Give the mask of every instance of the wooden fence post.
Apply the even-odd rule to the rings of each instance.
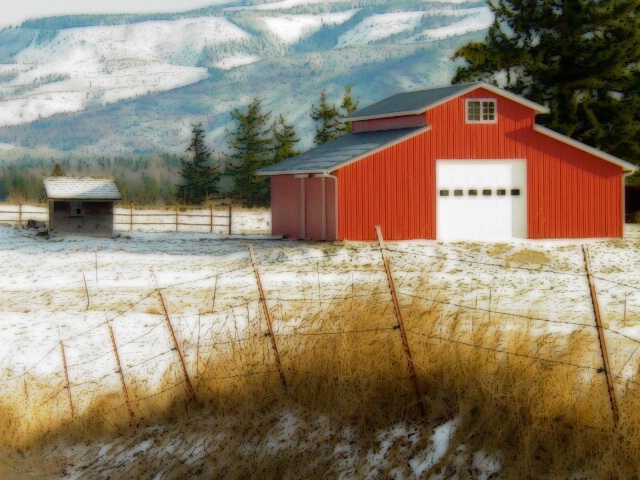
[[[254,269],[255,274],[261,301],[263,307],[271,341],[272,348],[274,353],[276,363],[279,373],[281,381],[285,389],[287,389],[287,385],[286,380],[282,366],[279,352],[277,346],[271,318],[264,293],[262,285],[258,267],[256,263],[252,246],[250,244],[248,247],[252,264]]]
[[[611,407],[614,425],[616,428],[619,420],[619,411],[616,398],[613,380],[611,372],[608,353],[606,345],[597,297],[597,293],[593,282],[588,251],[584,243],[582,247],[587,276],[595,318],[599,342],[604,368]]]
[[[130,400],[129,394],[120,360],[119,354],[115,337],[111,324],[107,318],[107,323],[114,352],[116,360],[117,368],[117,372],[120,378],[122,386],[126,404],[131,420],[134,418],[134,414]],[[106,317],[106,310],[105,315]]]
[[[187,387],[187,392],[189,399],[194,401],[197,400],[197,396],[190,379],[186,366],[183,355],[179,346],[166,306],[165,302],[159,287],[156,288],[157,292],[159,296],[167,323],[169,328],[174,345],[176,351],[179,358],[180,364],[181,364]]]
[[[22,217],[22,205],[23,204],[19,203],[19,210],[18,223],[18,227],[21,227]]]
[[[130,231],[133,231],[133,204],[131,204],[130,207]]]
[[[176,232],[178,232],[178,208],[179,208],[176,204],[175,214],[175,218]]]
[[[213,211],[213,204],[211,204],[210,207],[210,233],[214,232],[213,231],[213,227],[214,223],[213,218],[214,220]]]
[[[75,417],[75,411],[70,388],[70,384],[67,364],[63,340],[60,340],[60,344],[62,356],[64,372],[65,375],[66,387],[68,394],[69,403],[71,411],[71,415]]]
[[[228,234],[231,235],[232,233],[232,206],[230,203],[228,210]]]
[[[422,415],[426,415],[426,410],[423,402],[422,395],[419,385],[406,333],[402,314],[388,260],[384,250],[384,242],[380,226],[378,224],[375,228],[379,243],[384,266],[394,306],[394,310],[396,315],[403,345],[405,355],[407,359],[409,372],[411,377],[419,409]]]
[[[90,305],[90,299],[87,285],[86,278],[84,271],[81,273],[83,274],[83,278],[86,296],[87,300],[86,311],[87,311]]]

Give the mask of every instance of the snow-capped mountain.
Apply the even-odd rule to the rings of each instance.
[[[21,27],[0,30],[0,157],[13,154],[88,155],[182,152],[190,134],[190,124],[204,122],[210,142],[222,149],[227,129],[232,128],[230,110],[246,105],[256,95],[262,98],[266,108],[294,123],[308,148],[313,128],[309,113],[323,89],[338,104],[343,86],[350,84],[363,105],[400,91],[447,84],[456,68],[449,58],[455,49],[471,39],[481,39],[493,19],[483,0],[420,1],[412,0],[280,0],[221,1],[208,8],[180,14],[54,17],[26,22]]]

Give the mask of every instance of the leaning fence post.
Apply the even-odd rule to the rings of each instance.
[[[187,387],[187,393],[190,399],[194,401],[197,400],[197,396],[190,379],[186,366],[183,355],[180,349],[166,306],[165,302],[159,287],[156,288],[156,289],[160,299],[164,313],[174,345],[176,351],[179,358],[185,379]]]
[[[111,324],[107,318],[107,325],[109,329],[111,341],[112,341],[113,350],[115,355],[117,367],[117,372],[120,378],[122,386],[126,404],[131,420],[134,418],[134,414],[130,400],[129,394],[120,360],[119,354],[114,333]],[[105,315],[106,317],[106,310]]]
[[[587,276],[595,318],[600,348],[604,366],[604,369],[613,418],[614,426],[617,427],[619,419],[619,413],[614,386],[604,334],[597,297],[597,293],[593,282],[588,251],[584,243],[582,247]]]
[[[383,237],[380,226],[378,224],[375,228],[379,243],[384,266],[394,306],[394,309],[400,332],[404,350],[407,360],[408,366],[419,408],[422,415],[426,415],[426,412],[413,361],[411,352],[406,334],[403,318],[394,283],[390,268],[389,261],[385,253]]]
[[[64,344],[62,340],[60,340],[60,346],[62,355],[63,365],[65,377],[66,384],[65,388],[67,389],[69,402],[70,407],[72,416],[75,416],[75,411],[71,392],[68,372],[68,368],[66,358]]]
[[[256,263],[252,246],[250,244],[248,247],[250,254],[251,261],[253,266],[259,291],[261,303],[263,307],[271,341],[272,348],[274,353],[276,363],[279,373],[281,381],[286,391],[287,385],[283,370],[279,353],[277,346],[271,318],[264,293],[262,285],[258,267]]]

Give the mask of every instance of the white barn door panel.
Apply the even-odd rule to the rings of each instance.
[[[479,161],[453,160],[437,160],[436,166],[436,235],[438,240],[506,240],[516,237],[527,237],[526,203],[526,160],[483,160]]]

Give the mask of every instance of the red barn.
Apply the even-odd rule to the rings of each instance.
[[[395,95],[346,117],[352,124],[352,133],[262,170],[258,174],[271,176],[272,233],[292,238],[319,240],[375,240],[374,226],[380,224],[386,239],[487,240],[517,238],[563,238],[622,237],[624,225],[624,177],[639,169],[634,165],[536,124],[534,115],[548,112],[547,108],[485,83],[480,82]]]

